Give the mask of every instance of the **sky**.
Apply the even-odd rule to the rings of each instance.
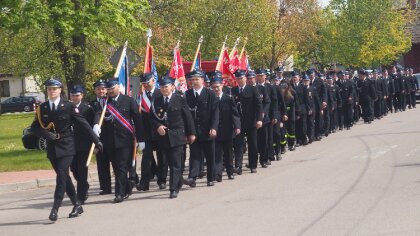
[[[318,0],[318,1],[321,5],[323,7],[327,6],[330,1],[331,0]]]

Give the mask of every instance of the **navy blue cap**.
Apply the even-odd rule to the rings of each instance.
[[[256,74],[257,75],[266,75],[267,71],[266,69],[262,68],[258,68],[258,70],[257,68],[255,72]]]
[[[45,81],[45,83],[44,83],[46,87],[62,87],[62,83],[59,81],[55,79],[47,79],[49,80]]]
[[[363,73],[363,75],[367,75],[367,72],[363,69],[361,69],[357,72],[362,75]]]
[[[106,80],[100,79],[96,81],[93,85],[94,88],[99,87],[106,87]]]
[[[148,83],[152,78],[153,80],[154,76],[152,72],[147,72],[149,73],[144,73],[140,78],[140,82],[143,83]]]
[[[119,84],[119,81],[114,79],[112,80],[108,80],[106,86],[108,89],[111,88],[115,87],[114,86]]]
[[[333,78],[329,75],[325,78],[328,80],[332,80]]]
[[[277,72],[283,72],[284,70],[284,68],[282,67],[278,67],[274,70]]]
[[[292,71],[291,74],[292,77],[299,76],[299,72],[295,71]]]
[[[344,73],[341,69],[337,74],[338,75],[344,75]]]
[[[222,73],[219,71],[217,70],[215,71],[210,74],[210,78],[218,77],[222,77]]]
[[[308,71],[307,69],[307,74],[310,75],[315,73],[315,70],[311,69],[309,69]]]
[[[305,74],[305,76],[304,74],[302,79],[305,80],[310,80],[309,76]]]
[[[204,80],[206,83],[210,83],[210,79],[208,75],[206,73],[205,76]]]
[[[70,93],[72,95],[79,95],[84,93],[84,87],[81,85],[75,85],[71,88]]]
[[[323,78],[325,78],[325,75],[320,73],[319,75],[318,73],[318,77]]]
[[[239,70],[239,69],[235,71],[234,74],[234,75],[236,78],[245,77],[247,74],[245,70]],[[249,70],[248,73],[250,72]]]
[[[205,77],[206,75],[204,71],[200,70],[195,70],[194,68],[194,70],[190,72],[187,74],[187,78],[196,77],[206,78]]]
[[[210,81],[211,84],[218,83],[224,84],[223,83],[223,78],[218,76],[214,77],[212,77]]]
[[[169,84],[173,84],[175,80],[175,79],[170,77],[169,75],[164,75],[166,76],[160,77],[162,78],[158,80],[159,86],[165,86]]]
[[[285,88],[283,89],[289,88],[289,87],[288,83],[281,83],[280,86],[280,88]]]
[[[246,75],[248,79],[249,78],[255,78],[257,74],[256,75],[255,71],[251,70],[249,70]]]

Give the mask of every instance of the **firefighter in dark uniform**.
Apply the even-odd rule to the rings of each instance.
[[[308,145],[307,134],[307,127],[308,111],[310,111],[308,94],[307,87],[302,83],[300,83],[300,75],[296,72],[292,72],[292,82],[291,80],[292,87],[295,91],[296,95],[297,109],[296,133],[296,138],[297,142],[296,146],[304,145]]]
[[[314,139],[314,135],[315,115],[315,110],[316,104],[314,103],[320,99],[315,99],[315,96],[317,96],[316,90],[310,85],[310,80],[309,76],[305,75],[304,75],[302,80],[304,85],[306,88],[307,92],[309,109],[307,113],[308,114],[306,128],[307,126],[307,133],[308,143],[312,143]]]
[[[96,155],[97,168],[100,188],[100,195],[110,194],[112,193],[111,182],[111,173],[110,169],[111,165],[111,161],[108,156],[105,155],[101,152],[97,152]],[[95,82],[93,86],[95,91],[96,96],[95,100],[91,101],[89,104],[93,109],[95,113],[101,112],[103,108],[106,101],[107,90],[106,87],[106,80],[100,79]],[[93,129],[97,136],[102,140],[99,132],[100,128],[98,125],[95,125]]]
[[[267,128],[269,123],[271,122],[269,116],[268,117],[271,101],[266,87],[262,85],[257,83],[256,79],[257,73],[262,77],[266,77],[265,76],[266,71],[261,69],[257,69],[258,72],[251,70],[248,71],[247,76],[247,84],[257,87],[259,93],[262,100],[263,110],[263,126],[257,130],[257,144],[258,148],[259,158],[260,165],[264,168],[268,168],[268,152],[267,148],[268,136],[267,137],[268,132]]]
[[[161,91],[155,87],[155,79],[153,73],[146,73],[141,76],[140,81],[144,90],[141,95],[142,99],[140,106],[142,117],[143,128],[142,139],[138,141],[144,144],[144,149],[142,150],[141,173],[141,178],[139,184],[135,187],[140,191],[149,191],[149,183],[154,175],[152,170],[156,168],[155,159],[153,155],[153,151],[156,151],[158,163],[157,172],[158,177],[157,182],[160,189],[166,189],[166,181],[168,168],[167,161],[162,157],[158,142],[159,138],[155,130],[152,129],[151,119],[153,115],[150,109],[150,104],[158,97],[162,96]]]
[[[373,120],[373,112],[374,112],[373,108],[373,104],[374,102],[377,98],[377,96],[373,82],[367,77],[369,73],[364,70],[360,70],[359,73],[359,80],[357,85],[358,87],[359,93],[359,97],[360,105],[362,109],[362,116],[364,120],[365,123],[369,123],[370,124]]]
[[[327,106],[327,98],[326,87],[324,83],[321,79],[317,78],[316,79],[315,71],[311,69],[307,71],[307,74],[310,78],[312,87],[316,90],[316,99],[320,100],[316,102],[315,113],[315,128],[314,132],[315,138],[316,141],[320,141],[323,128],[323,113]],[[317,105],[320,104],[319,106]]]
[[[73,127],[74,138],[75,144],[75,149],[76,153],[71,164],[70,169],[72,171],[73,175],[77,182],[77,196],[82,205],[87,200],[88,196],[88,191],[89,187],[88,180],[88,168],[86,165],[91,145],[91,140],[87,137],[83,131],[83,127],[80,127],[76,122]],[[70,90],[71,100],[78,110],[81,115],[87,120],[90,125],[93,125],[94,112],[93,108],[89,105],[83,102],[84,90],[83,85],[76,85]]]
[[[186,91],[185,97],[195,124],[196,134],[197,139],[194,143],[190,145],[190,157],[189,162],[190,171],[188,180],[188,184],[192,187],[196,185],[195,181],[199,177],[201,170],[201,166],[204,162],[203,157],[206,158],[207,172],[207,186],[214,186],[215,142],[219,119],[219,115],[218,100],[214,92],[208,88],[204,87],[205,73],[200,70],[193,70],[189,75],[192,84],[192,88]]]
[[[32,131],[39,136],[44,137],[47,141],[47,157],[51,163],[56,174],[56,186],[54,196],[54,202],[49,217],[50,221],[56,221],[58,217],[58,210],[62,203],[64,196],[66,192],[74,206],[68,218],[76,217],[83,213],[83,209],[80,202],[77,197],[75,189],[69,174],[69,168],[75,155],[74,138],[71,128],[72,124],[77,124],[81,131],[87,135],[89,143],[95,143],[99,150],[102,150],[102,145],[97,137],[92,130],[91,126],[81,114],[77,107],[72,103],[64,100],[60,98],[62,83],[54,79],[50,79],[45,82],[47,90],[48,100],[40,105],[37,109],[36,115],[31,127]]]
[[[120,87],[117,80],[108,80],[107,85],[108,92],[107,109],[102,126],[100,130],[101,135],[104,145],[104,156],[111,160],[113,169],[115,174],[115,197],[114,202],[119,203],[129,197],[134,186],[128,178],[128,174],[132,166],[134,151],[134,145],[138,145],[135,140],[141,140],[141,117],[135,100],[128,96],[120,93]],[[99,124],[99,120],[101,115],[101,111],[95,113],[95,124]]]
[[[404,69],[398,69],[398,77],[397,77],[400,84],[400,99],[399,103],[400,111],[405,111],[407,102],[406,98],[407,92],[407,85],[406,80],[405,73]]]
[[[328,103],[330,118],[330,126],[328,131],[327,129],[327,133],[335,133],[337,129],[339,123],[338,122],[338,109],[343,107],[342,106],[342,100],[339,87],[335,84],[333,79],[331,76],[327,76],[327,89],[329,96],[330,102]]]
[[[287,141],[287,143],[290,151],[294,151],[295,149],[295,141],[296,119],[297,114],[296,110],[297,104],[296,98],[296,94],[293,89],[289,83],[284,83],[280,85],[282,92],[283,93],[286,106],[287,114],[288,118],[286,122],[284,122],[284,125],[286,133],[282,135],[282,141],[283,141],[280,145],[285,146]]]
[[[285,104],[282,92],[280,88],[281,81],[280,81],[279,77],[274,77],[271,82],[274,87],[276,91],[278,103],[279,116],[280,118],[277,123],[273,125],[273,146],[275,158],[277,161],[282,159],[280,148],[281,133],[281,129],[283,129],[282,124],[283,126],[283,121],[287,121],[287,117]],[[283,69],[281,68],[277,68],[276,71],[281,71],[282,74]],[[284,79],[283,82],[284,84]]]
[[[258,91],[257,87],[247,84],[246,73],[244,70],[238,70],[234,73],[238,86],[232,88],[232,95],[235,100],[236,105],[241,118],[241,133],[235,137],[234,144],[235,167],[235,171],[238,175],[242,175],[242,171],[244,148],[244,138],[247,137],[248,151],[248,164],[252,174],[257,172],[258,154],[257,133],[257,129],[262,127],[263,116],[262,99]]]
[[[386,88],[384,83],[382,79],[379,78],[378,73],[376,69],[375,68],[372,72],[372,81],[376,90],[377,96],[378,99],[374,102],[374,115],[376,119],[381,119],[384,113],[383,100],[384,102],[385,96],[385,92]]]
[[[401,90],[401,79],[400,79],[395,66],[394,65],[391,69],[390,77],[392,81],[393,87],[393,104],[394,112],[397,113],[400,109]]]
[[[174,79],[166,76],[159,80],[159,84],[162,95],[155,98],[150,109],[153,114],[151,118],[153,129],[158,133],[159,137],[158,141],[161,154],[166,161],[167,159],[170,170],[169,188],[170,190],[170,198],[177,198],[179,191],[183,185],[182,170],[181,172],[183,150],[186,143],[193,144],[196,138],[195,135],[196,132],[193,119],[189,110],[186,100],[178,93],[174,93]]]
[[[267,140],[265,147],[266,147],[266,156],[265,163],[269,165],[271,164],[271,161],[275,160],[274,156],[273,139],[273,125],[277,124],[280,118],[279,110],[278,105],[278,98],[276,88],[272,85],[266,81],[267,77],[270,73],[268,70],[262,69],[256,70],[257,77],[257,81],[258,85],[265,87],[268,97],[270,101],[270,104],[268,108],[268,112],[266,114],[268,121],[264,122],[263,126],[266,126]]]
[[[239,114],[236,106],[233,97],[223,92],[223,77],[213,77],[211,80],[211,86],[217,97],[219,102],[219,123],[217,133],[215,148],[215,177],[216,181],[221,182],[222,180],[223,167],[225,166],[227,175],[229,179],[234,179],[233,172],[233,141],[236,135],[239,135],[241,126]]]
[[[411,101],[411,106],[414,108],[416,108],[416,92],[419,88],[419,84],[417,79],[413,74],[413,70],[411,67],[409,70],[409,75],[411,83],[411,86],[412,90],[410,91]]]
[[[387,92],[385,93],[387,94],[386,103],[385,115],[387,115],[388,112],[392,113],[393,111],[393,98],[395,94],[394,87],[394,82],[391,77],[390,77],[387,69],[383,69],[382,74],[382,79],[385,81],[386,85]]]

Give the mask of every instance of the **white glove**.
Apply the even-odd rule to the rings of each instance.
[[[145,148],[145,142],[138,142],[137,144],[137,148],[141,150],[142,152]]]
[[[97,124],[96,123],[93,127],[93,131],[97,136],[98,138],[100,136],[101,130],[100,126]]]

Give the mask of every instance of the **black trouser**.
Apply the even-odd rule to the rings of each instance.
[[[374,102],[374,114],[376,118],[380,118],[383,114],[383,99],[382,95],[378,95],[378,99]]]
[[[362,112],[362,116],[365,122],[374,120],[373,119],[373,101],[369,100],[368,100],[361,103]]]
[[[330,128],[330,121],[331,123],[330,116],[330,108],[328,105],[327,107],[324,111],[323,109],[323,118],[324,116],[323,123],[324,121],[322,128],[323,126],[323,131],[322,133],[327,136],[328,136]]]
[[[229,139],[231,140],[220,141],[216,141],[215,144],[215,175],[219,175],[222,176],[223,172],[223,166],[227,167],[226,168],[226,171],[228,175],[233,175],[233,139]]]
[[[321,110],[320,108],[316,108],[315,115],[315,128],[314,133],[315,137],[320,137],[322,133],[323,127],[323,118],[324,120],[322,113],[321,115]]]
[[[336,120],[337,120],[336,127],[336,129],[338,125],[338,128],[342,129],[344,126],[344,111],[343,107],[338,107],[336,113],[337,111]]]
[[[274,127],[270,122],[267,127],[267,158],[270,160],[274,160],[274,154],[273,137]]]
[[[296,136],[295,132],[296,126],[296,122],[295,120],[291,120],[289,119],[286,123],[287,132],[286,137],[287,135],[287,142],[289,147],[295,145]]]
[[[308,115],[307,122],[307,134],[309,141],[313,140],[314,138],[314,126],[315,122],[314,124],[315,114],[313,113],[310,115]]]
[[[296,122],[296,138],[299,143],[303,143],[307,140],[306,135],[307,137],[307,117],[308,119],[306,112],[305,114],[301,114],[299,119]]]
[[[98,152],[96,155],[97,167],[98,175],[99,179],[100,189],[104,191],[111,191],[111,182],[110,163],[110,156],[108,156]]]
[[[257,130],[256,128],[252,128],[248,130],[241,130],[241,133],[235,137],[234,142],[235,167],[241,169],[243,164],[244,144],[244,140],[245,136],[247,138],[248,150],[248,163],[250,168],[253,169],[257,168],[258,159],[258,155],[257,150],[258,150],[257,137]]]
[[[161,152],[158,145],[158,141],[146,141],[144,150],[142,151],[141,172],[141,183],[148,187],[150,180],[154,176],[154,172],[157,172],[158,177],[157,184],[166,183],[167,171],[168,166],[165,160],[161,156]],[[161,162],[157,168],[156,166],[156,162],[153,155],[153,150],[156,150],[157,160]],[[166,171],[164,170],[166,166]]]
[[[354,104],[353,120],[354,121],[356,122],[359,121],[359,120],[361,116],[361,108],[359,104],[355,105]]]
[[[415,91],[411,92],[410,91],[411,101],[411,106],[415,108],[416,106],[416,98]]]
[[[401,106],[401,94],[400,92],[396,92],[394,96],[393,97],[393,103],[395,112],[399,112],[397,111],[401,109],[400,104]]]
[[[393,110],[393,96],[391,95],[390,94],[386,100],[387,107],[387,111],[391,112],[392,114]]]
[[[277,124],[273,125],[273,150],[275,155],[279,155],[280,151],[281,131],[280,133],[280,120]]]
[[[178,192],[182,185],[182,170],[181,172],[182,164],[182,156],[185,145],[181,145],[179,146],[168,148],[161,148],[161,154],[163,159],[167,160],[168,166],[169,164],[170,172],[169,187],[170,191],[176,191]]]
[[[71,164],[70,169],[72,171],[73,175],[77,182],[77,195],[78,199],[84,201],[86,195],[89,188],[89,185],[87,180],[88,178],[88,167],[86,167],[86,162],[89,154],[89,150],[84,150],[86,151],[78,151],[74,157]]]
[[[269,123],[267,123],[257,130],[257,142],[259,157],[260,164],[264,164],[264,163],[268,162],[268,158],[267,141],[268,137],[267,136],[267,130],[269,125],[272,125]]]
[[[133,147],[127,146],[129,147],[115,148],[104,148],[104,155],[110,156],[115,176],[115,196],[125,196],[129,192],[129,188],[131,187],[128,183],[128,174],[132,164]]]
[[[215,142],[213,139],[208,141],[196,141],[190,145],[190,153],[189,166],[190,170],[189,177],[190,178],[196,179],[199,175],[201,171],[201,167],[203,162],[204,162],[203,158],[206,157],[207,173],[207,181],[210,182],[214,181],[214,173],[215,151]]]
[[[400,110],[405,110],[406,108],[406,94],[401,92],[400,94],[399,103]]]
[[[65,157],[57,158],[53,158],[49,159],[56,174],[56,185],[54,195],[54,199],[53,208],[58,209],[61,205],[64,197],[64,193],[67,193],[74,206],[76,204],[77,200],[75,188],[69,175],[69,168],[73,160],[73,156],[67,156]]]
[[[336,109],[332,109],[330,112],[330,126],[328,131],[330,131],[330,132],[337,129],[338,123],[338,110]]]

